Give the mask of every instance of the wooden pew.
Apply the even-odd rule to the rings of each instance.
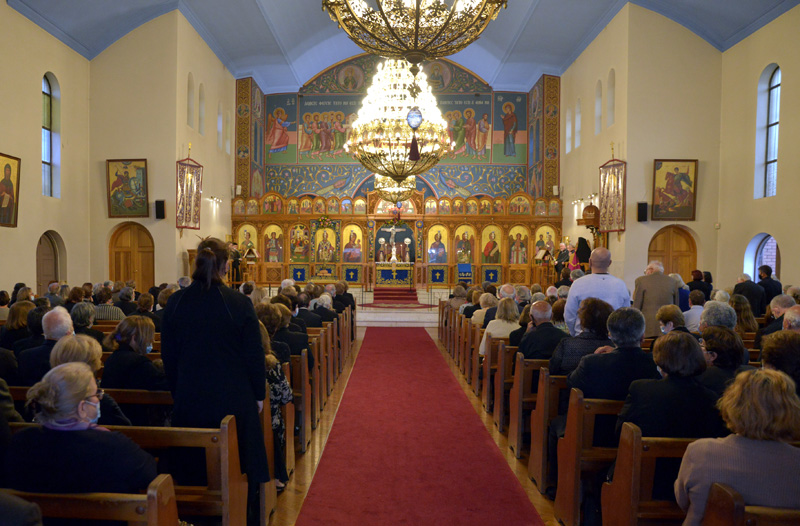
[[[464,320],[463,315],[458,313],[458,311],[454,309],[454,325],[453,329],[454,333],[453,338],[453,351],[451,355],[456,364],[459,365],[460,355],[460,351],[462,343],[462,324]]]
[[[271,415],[269,407],[269,398],[264,400],[264,408],[260,415],[265,447],[269,461],[271,481],[262,485],[261,498],[261,510],[267,514],[263,516],[268,520],[269,516],[277,507],[277,488],[274,481],[274,437],[272,432]],[[133,404],[140,405],[152,405],[168,407],[172,407],[173,399],[170,391],[156,391],[125,389],[104,389],[105,394],[112,397],[123,410],[125,405]],[[286,434],[287,451],[291,449],[292,470],[294,466],[294,448],[288,446],[293,444],[294,428],[294,408],[293,403],[291,407],[285,410],[284,417],[286,424]],[[28,387],[13,386],[8,389],[14,401],[25,401]],[[267,381],[266,386],[267,397],[269,397],[270,389]],[[288,368],[288,364],[285,364],[284,373]],[[115,429],[122,426],[109,426]]]
[[[536,404],[530,416],[531,445],[528,466],[528,475],[537,485],[540,492],[545,493],[550,468],[547,455],[548,447],[549,428],[551,423],[558,415],[558,410],[561,391],[566,390],[567,386],[566,376],[551,376],[548,368],[544,367],[539,370],[539,377]],[[515,451],[519,459],[522,453]]]
[[[623,401],[592,399],[584,399],[583,394],[579,389],[572,388],[570,395],[564,438],[559,439],[557,449],[558,471],[558,485],[554,507],[554,516],[565,526],[580,526],[581,479],[584,473],[600,470],[609,467],[616,457],[616,447],[594,447],[593,440],[596,415],[617,415],[623,407]]]
[[[650,351],[652,350],[652,346],[655,340],[654,338],[646,338],[642,340],[642,343],[641,348],[646,351]]]
[[[767,507],[746,505],[741,495],[728,485],[717,483],[713,483],[710,490],[702,523],[703,526],[795,526],[800,524],[800,510],[794,509],[771,508]]]
[[[304,454],[310,444],[312,425],[311,407],[313,395],[308,368],[308,354],[307,350],[303,350],[301,356],[291,356],[291,373],[289,377],[292,385],[295,409],[299,415],[296,415],[296,421],[299,422],[299,444],[300,452]],[[287,449],[293,441],[288,439],[287,444]],[[292,428],[291,433],[295,430]]]
[[[498,344],[497,365],[494,381],[493,406],[493,421],[501,433],[504,431],[509,407],[508,397],[513,383],[513,375],[515,359],[519,347],[509,346],[507,341],[502,341]]]
[[[480,396],[481,392],[481,380],[479,376],[479,372],[481,364],[481,357],[479,354],[480,344],[485,330],[479,325],[472,325],[473,336],[472,339],[472,346],[470,350],[470,366],[472,370],[471,376],[473,391],[476,396]]]
[[[208,485],[204,487],[190,486],[176,486],[175,491],[179,515],[221,516],[223,526],[237,526],[246,523],[247,507],[247,489],[246,476],[241,473],[235,418],[230,415],[223,419],[219,429],[191,428],[174,428],[119,426],[107,426],[111,430],[123,434],[145,449],[162,450],[166,448],[184,447],[205,449],[206,454]],[[14,432],[37,424],[11,423],[10,427]]]
[[[656,462],[660,458],[682,458],[688,445],[697,439],[664,438],[658,437],[642,437],[641,429],[633,423],[625,422],[622,427],[613,481],[604,483],[602,489],[602,515],[604,524],[624,526],[632,526],[647,524],[656,524],[663,526],[674,524],[678,526],[684,521],[685,514],[674,501],[653,500],[653,490]]]
[[[294,400],[281,408],[282,415],[284,419],[286,431],[286,435],[285,440],[286,444],[285,459],[287,472],[291,477],[295,468],[295,453],[294,440],[295,418],[296,411]],[[282,363],[282,367],[284,375],[291,383],[291,363]]]
[[[508,337],[502,338],[494,338],[488,333],[487,338],[486,353],[483,358],[481,366],[483,371],[483,376],[481,394],[483,408],[487,412],[492,412],[494,400],[494,379],[498,364],[499,349],[500,343],[508,344]]]
[[[154,347],[154,351],[146,355],[151,361],[162,360],[161,352],[155,352],[155,345]],[[103,352],[100,360],[104,363],[111,356],[112,352]]]
[[[438,304],[438,322],[437,326],[438,328],[438,332],[437,336],[440,341],[444,343],[445,317],[445,311],[447,306],[447,302],[441,299]]]
[[[472,372],[470,359],[471,355],[470,351],[472,344],[472,339],[473,335],[472,326],[469,319],[463,318],[461,324],[461,331],[459,355],[459,359],[458,361],[461,373],[465,376],[467,383],[471,383],[471,374]]]
[[[456,341],[456,320],[458,315],[457,310],[451,307],[448,309],[447,328],[447,345],[446,349],[452,358],[454,356]]]
[[[549,360],[525,360],[522,353],[516,352],[506,358],[505,364],[516,358],[509,396],[509,446],[514,452],[516,457],[520,459],[523,446],[523,435],[526,428],[526,422],[537,404],[538,373],[541,369],[549,366]],[[495,402],[495,409],[502,410],[498,391]],[[501,362],[498,368],[498,375],[504,359],[501,353]],[[497,423],[497,410],[495,416]]]
[[[63,518],[87,520],[107,520],[126,521],[130,524],[145,526],[177,525],[179,519],[175,491],[172,477],[167,474],[160,474],[150,483],[145,494],[94,493],[70,494],[36,493],[18,491],[10,489],[0,489],[0,492],[16,496],[38,505],[44,518]]]
[[[308,328],[309,343],[315,358],[315,370],[312,376],[312,387],[315,381],[319,380],[319,390],[315,389],[316,396],[317,407],[312,407],[312,414],[317,418],[331,389],[328,384],[330,367],[330,351],[328,347],[328,329],[325,327],[321,328]],[[316,420],[313,425],[316,427]]]

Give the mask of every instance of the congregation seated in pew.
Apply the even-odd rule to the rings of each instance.
[[[520,342],[519,349],[526,359],[550,359],[559,342],[569,335],[562,330],[555,327],[552,323],[552,307],[548,302],[541,300],[533,303],[530,310],[531,316],[531,320],[528,330]]]
[[[62,337],[73,333],[72,321],[68,312],[62,307],[57,307],[44,315],[42,322],[45,340],[41,346],[31,348],[21,352],[18,358],[20,381],[22,385],[31,386],[40,380],[50,369],[50,354],[57,341]]]
[[[597,298],[587,298],[581,302],[577,315],[582,330],[578,335],[561,339],[555,349],[550,360],[549,372],[553,375],[568,375],[576,368],[582,357],[594,353],[598,348],[613,345],[608,336],[607,321],[614,309],[606,302]]]
[[[518,328],[519,312],[516,304],[512,298],[504,298],[499,301],[494,319],[490,321],[486,328],[484,335],[480,343],[479,353],[482,357],[487,353],[487,335],[491,335],[494,338],[504,338],[508,337],[510,333]]]
[[[771,369],[781,371],[789,375],[793,380],[800,393],[800,334],[796,332],[787,330],[783,330],[772,334],[765,338],[762,353],[762,364],[765,369]]]
[[[740,372],[754,368],[752,366],[742,363],[742,355],[746,352],[742,340],[736,332],[724,327],[707,327],[702,334],[701,346],[707,365],[706,370],[700,375],[699,380],[704,386],[715,392],[720,397],[725,389]]]
[[[4,484],[18,490],[36,492],[78,493],[89,492],[136,493],[145,489],[156,476],[156,460],[127,438],[97,425],[103,391],[98,389],[91,367],[85,363],[73,362],[59,365],[48,372],[43,379],[30,389],[27,396],[29,405],[33,406],[37,422],[42,425],[21,430],[12,437],[6,456]]]

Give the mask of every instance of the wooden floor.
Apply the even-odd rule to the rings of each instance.
[[[366,328],[360,326],[357,330],[353,359],[347,363],[321,415],[320,423],[312,435],[312,442],[306,453],[297,457],[296,470],[286,488],[278,499],[278,509],[270,520],[270,526],[293,526],[296,521],[322,454],[336,414],[363,340]],[[560,526],[553,516],[553,507],[552,502],[543,497],[527,476],[527,457],[517,460],[509,448],[506,436],[498,432],[492,421],[492,415],[483,411],[480,399],[473,394],[469,385],[464,380],[457,367],[438,341],[436,328],[428,328],[427,331],[435,342],[473,407],[509,464],[536,509],[547,526]]]

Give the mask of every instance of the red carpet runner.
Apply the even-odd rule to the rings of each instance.
[[[297,526],[336,525],[543,525],[542,521],[453,376],[431,338],[423,328],[368,328],[360,353],[315,476],[297,522]]]

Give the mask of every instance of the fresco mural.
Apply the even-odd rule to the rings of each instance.
[[[528,263],[529,235],[530,235],[529,229],[521,225],[516,225],[509,230],[509,264],[514,265],[522,265]]]
[[[492,149],[493,162],[504,164],[527,164],[527,94],[504,92],[495,92],[494,97],[494,137]]]
[[[290,246],[291,250],[290,255],[290,263],[305,263],[309,262],[310,250],[310,240],[308,227],[304,225],[299,224],[292,227],[290,237]]]
[[[457,263],[466,263],[473,264],[474,262],[475,249],[474,245],[476,235],[475,230],[472,226],[466,225],[460,225],[455,231],[454,244],[454,248],[456,260]]]
[[[452,153],[440,163],[441,165],[465,163],[480,164],[487,164],[491,163],[492,119],[492,99],[491,94],[471,94],[467,95],[441,95],[437,97],[437,103],[448,126],[448,132],[451,140],[454,144]]]
[[[362,252],[363,244],[363,230],[357,225],[349,225],[344,228],[343,235],[343,239],[347,241],[344,245],[342,253],[342,261],[345,263],[361,263],[363,260]]]
[[[284,260],[284,248],[283,231],[280,226],[272,224],[267,227],[264,232],[264,258],[267,263],[282,263]]]
[[[499,226],[491,225],[484,228],[481,234],[481,245],[482,249],[481,254],[481,263],[488,264],[499,264],[502,260],[502,250],[500,238],[501,232]]]
[[[292,163],[297,160],[297,101],[296,94],[290,94],[266,95],[266,129],[265,144],[267,163]]]
[[[353,159],[344,149],[344,144],[348,137],[351,125],[355,118],[361,103],[362,96],[347,96],[341,95],[334,97],[305,97],[299,99],[298,112],[300,119],[298,126],[298,163],[303,164],[332,163],[353,163]]]
[[[447,243],[449,239],[449,231],[444,225],[438,224],[433,226],[428,230],[427,249],[427,263],[448,263],[448,258]]]

